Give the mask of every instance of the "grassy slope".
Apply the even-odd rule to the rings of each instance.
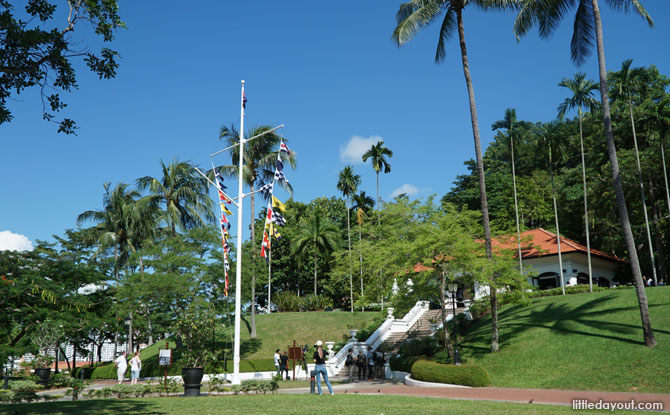
[[[241,338],[243,346],[248,344],[246,358],[272,358],[276,348],[284,350],[295,340],[297,344],[307,344],[312,345],[318,340],[339,342],[348,337],[348,327],[352,326],[359,329],[367,327],[375,317],[380,315],[379,312],[295,312],[291,313],[279,313],[256,315],[257,341],[250,341],[250,316],[243,316],[242,323]],[[232,337],[232,327],[228,329]]]
[[[451,400],[420,397],[348,395],[340,394],[333,396],[315,396],[303,394],[301,395],[267,395],[229,396],[205,398],[175,398],[117,399],[28,404],[0,405],[0,413],[10,413],[18,415],[36,415],[49,414],[53,415],[82,414],[108,415],[125,413],[130,414],[183,415],[187,414],[212,415],[220,415],[244,413],[258,415],[264,414],[281,415],[305,414],[336,415],[346,414],[375,415],[406,414],[410,412],[429,415],[457,414],[488,415],[576,414],[569,406],[563,406],[493,402]],[[589,410],[588,414],[600,414],[612,412]],[[617,411],[616,414],[632,414],[628,411]]]
[[[506,306],[500,312],[500,329],[501,347],[498,353],[490,354],[490,318],[486,318],[471,327],[461,348],[462,354],[482,365],[490,372],[493,386],[651,392],[670,393],[670,287],[654,287],[647,290],[651,319],[658,344],[655,348],[644,347],[637,297],[634,289],[534,299],[530,307]]]

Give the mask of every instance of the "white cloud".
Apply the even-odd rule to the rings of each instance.
[[[353,135],[345,145],[340,147],[340,160],[345,163],[358,164],[362,164],[362,155],[373,145],[380,141],[383,141],[383,138],[379,136],[371,136],[366,138],[361,136]]]
[[[78,289],[78,293],[84,295],[88,295],[100,290],[104,290],[106,288],[104,285],[90,284],[86,284]]]
[[[33,246],[30,240],[26,236],[19,234],[12,233],[11,231],[0,231],[0,251],[6,250],[13,251],[33,251]]]
[[[408,196],[413,196],[419,193],[419,189],[416,187],[410,184],[403,184],[403,185],[393,191],[390,196],[392,200],[393,199],[401,194],[405,194]]]

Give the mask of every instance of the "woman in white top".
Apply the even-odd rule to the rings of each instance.
[[[131,385],[137,383],[140,374],[141,366],[140,352],[136,351],[133,357],[130,362],[131,370]]]

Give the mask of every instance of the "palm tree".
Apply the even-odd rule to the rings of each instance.
[[[212,202],[208,195],[208,184],[206,180],[197,174],[192,164],[175,160],[166,165],[161,159],[162,178],[147,176],[137,179],[137,187],[142,190],[149,190],[150,194],[147,198],[154,206],[164,205],[164,220],[168,223],[172,233],[176,234],[177,225],[182,229],[190,229],[215,220],[212,211]]]
[[[353,280],[351,268],[351,246],[350,223],[350,198],[357,190],[361,182],[360,175],[354,174],[352,166],[346,166],[339,174],[337,189],[346,197],[348,241],[349,269],[350,285],[350,311],[353,312]]]
[[[88,221],[97,222],[94,226],[85,230],[85,239],[90,243],[97,244],[98,248],[94,253],[92,259],[96,257],[113,245],[114,253],[114,272],[117,290],[119,286],[119,271],[122,265],[127,261],[130,251],[135,249],[131,235],[133,224],[133,218],[136,202],[140,195],[137,191],[128,189],[128,184],[120,183],[110,192],[110,183],[104,183],[105,193],[102,210],[91,210],[81,213],[76,220],[79,225]],[[114,333],[115,353],[118,346],[118,333]]]
[[[257,183],[261,185],[272,181],[278,157],[279,147],[282,137],[274,132],[269,132],[273,127],[265,125],[254,126],[247,130],[245,140],[263,134],[254,140],[244,143],[244,152],[243,181],[251,190],[250,200],[251,222],[250,226],[252,247],[256,250],[255,227],[255,196],[254,191]],[[237,177],[239,173],[239,145],[231,150],[231,164],[217,167],[225,177]],[[225,143],[226,147],[232,147],[239,143],[240,132],[233,126],[221,128],[219,139]],[[255,311],[255,269],[253,267],[251,285],[251,338],[256,338]],[[295,156],[292,152],[287,158],[291,167],[295,168],[296,162]],[[292,193],[292,187],[286,182],[276,183]]]
[[[598,102],[593,96],[595,90],[597,90],[597,84],[590,80],[586,79],[586,74],[582,72],[576,73],[573,79],[565,78],[557,85],[567,88],[572,92],[572,96],[564,99],[558,108],[558,116],[560,120],[563,120],[566,112],[571,109],[577,108],[578,110],[580,141],[583,187],[584,214],[587,249],[587,256],[589,280],[589,291],[593,292],[592,279],[592,270],[589,227],[586,179],[583,136],[583,128],[582,124],[583,120],[582,107],[587,107],[592,110],[598,107]]]
[[[565,293],[565,289],[562,258],[561,241],[557,209],[557,205],[555,191],[553,169],[553,161],[562,159],[564,154],[564,147],[560,141],[559,122],[553,121],[539,126],[538,127],[536,138],[536,143],[539,151],[547,152],[548,155],[554,213],[557,239],[559,266],[560,282],[563,296]]]
[[[308,253],[310,249],[313,249],[314,261],[314,295],[317,295],[317,256],[320,251],[328,255],[335,248],[338,237],[337,227],[324,216],[319,210],[315,210],[306,218],[301,219],[299,223],[295,238],[292,242],[292,254],[303,257]]]
[[[622,67],[620,71],[611,74],[613,88],[612,99],[615,104],[621,102],[627,104],[629,109],[637,168],[638,177],[646,229],[654,282],[657,283],[657,275],[649,222],[646,204],[646,200],[642,175],[633,111],[633,92],[639,91],[643,84],[644,80],[644,68],[631,68],[632,60],[628,59],[622,63]]]
[[[362,227],[366,213],[372,209],[374,205],[374,200],[363,191],[358,194],[352,195],[353,207],[356,211],[359,234],[359,254],[360,276],[361,297],[364,297],[363,274],[362,243]],[[364,305],[362,310],[364,312]]]
[[[381,202],[379,192],[379,175],[383,167],[384,173],[389,173],[391,170],[391,166],[386,159],[386,157],[392,158],[393,152],[384,146],[384,141],[378,141],[376,144],[372,145],[370,149],[363,154],[362,159],[363,162],[367,162],[368,159],[371,159],[372,166],[377,175],[377,197],[376,204],[378,212],[380,207]],[[380,222],[380,217],[378,213],[378,222]]]
[[[670,96],[666,96],[653,106],[653,111],[652,116],[655,127],[659,135],[660,149],[662,160],[663,169],[666,192],[667,205],[670,215],[670,191],[668,181],[664,147],[664,142],[665,138],[670,132]]]
[[[493,131],[503,128],[507,130],[507,135],[510,145],[513,180],[513,189],[515,208],[515,213],[517,233],[519,264],[519,269],[520,273],[523,273],[523,264],[521,247],[520,230],[518,205],[516,181],[515,171],[514,148],[514,141],[519,139],[520,133],[520,125],[517,121],[516,112],[513,108],[506,109],[504,119],[494,122],[492,126]]]
[[[455,30],[458,34],[462,65],[468,92],[472,127],[479,181],[480,200],[484,230],[485,245],[487,258],[492,261],[491,234],[485,180],[484,169],[473,82],[470,73],[463,20],[463,11],[467,4],[473,4],[485,8],[494,7],[500,9],[516,7],[520,0],[413,0],[401,5],[396,15],[397,25],[391,37],[400,47],[410,40],[422,29],[428,26],[444,12],[444,17],[441,24],[435,58],[435,62],[439,63],[446,58],[445,43],[453,37]],[[497,297],[496,290],[492,287],[490,295],[492,330],[491,351],[498,351],[498,326]]]
[[[606,140],[618,210],[633,275],[634,276],[644,335],[645,344],[650,347],[656,346],[656,342],[651,325],[646,295],[633,235],[628,214],[615,145],[613,137],[609,99],[602,24],[598,0],[579,0],[574,23],[574,30],[571,44],[572,60],[578,64],[583,63],[592,51],[594,33],[596,42],[598,59],[602,110]],[[541,37],[547,38],[558,26],[561,19],[574,4],[575,0],[525,0],[514,24],[514,31],[518,37],[523,36],[533,25],[538,24]],[[653,21],[639,0],[606,0],[614,10],[634,11],[641,16],[652,26]]]

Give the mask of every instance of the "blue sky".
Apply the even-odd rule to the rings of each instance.
[[[294,187],[294,199],[306,202],[321,195],[335,196],[338,172],[349,162],[347,158],[380,136],[394,153],[391,173],[381,176],[381,195],[388,201],[399,188],[419,198],[434,193],[440,196],[448,191],[456,175],[466,172],[462,162],[475,156],[467,97],[457,41],[447,44],[447,60],[439,66],[433,63],[438,27],[429,28],[400,50],[390,39],[400,1],[355,1],[295,3],[264,1],[186,3],[167,0],[159,3],[120,0],[120,13],[128,28],[119,32],[113,46],[122,56],[116,79],[102,81],[84,70],[78,71],[79,90],[62,96],[69,106],[62,115],[76,119],[80,128],[76,137],[57,134],[55,125],[42,121],[38,90],[27,90],[9,104],[15,119],[0,128],[0,243],[23,235],[33,242],[75,227],[76,216],[83,211],[102,208],[103,183],[133,183],[139,176],[159,176],[159,161],[177,158],[208,167],[210,153],[222,148],[217,136],[221,126],[239,122],[240,80],[245,79],[248,102],[246,124],[286,124],[282,132],[298,155],[298,170],[285,172]],[[512,33],[513,14],[485,12],[471,8],[463,14],[483,147],[492,140],[491,123],[503,117],[505,108],[514,107],[520,119],[542,122],[556,117],[556,107],[567,94],[556,83],[580,70],[597,80],[597,63],[594,56],[579,69],[570,62],[571,19],[566,20],[549,41],[539,39],[535,30],[518,44]],[[624,59],[633,58],[635,66],[656,65],[664,75],[670,75],[670,3],[646,0],[646,7],[657,23],[651,30],[639,16],[614,13],[602,4],[608,70],[616,70]],[[375,195],[375,176],[370,165],[353,163],[362,180],[362,190]],[[76,33],[82,47],[97,45],[82,29]],[[243,222],[248,223],[248,204]]]

